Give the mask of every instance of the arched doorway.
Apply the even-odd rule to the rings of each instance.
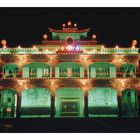
[[[14,118],[16,115],[17,98],[16,94],[17,94],[15,90],[11,90],[8,89],[0,91],[0,118]]]
[[[3,78],[12,78],[10,77],[15,78],[16,78],[18,73],[19,68],[18,67],[16,64],[12,63],[6,63],[8,64],[4,64],[2,68]]]
[[[88,107],[89,117],[117,117],[118,115],[118,104],[117,95],[117,91],[111,88],[98,87],[93,89],[92,89],[88,91]]]
[[[83,91],[79,88],[63,88],[56,90],[55,101],[55,109],[56,111],[55,116],[58,117],[83,117],[84,115],[84,95]]]
[[[111,64],[107,62],[96,62],[94,63],[89,65],[88,70],[88,77],[91,78],[116,78],[116,66],[113,64]]]
[[[50,116],[51,102],[51,95],[50,97],[51,92],[48,89],[44,88],[30,88],[22,91],[21,108],[21,117],[23,118],[27,117],[25,118],[36,117],[48,117]]]
[[[79,64],[75,62],[64,62],[57,64],[55,70],[55,77],[58,78],[84,78],[84,69],[83,65]]]
[[[48,76],[48,78],[52,77],[52,67],[48,64],[41,62],[33,62],[35,63],[30,63],[23,66],[23,78],[47,78]]]
[[[132,89],[126,89],[122,91],[122,113],[124,117],[137,117],[138,115],[138,98],[136,90]]]

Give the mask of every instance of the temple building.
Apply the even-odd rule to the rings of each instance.
[[[139,117],[140,76],[139,74],[140,70],[139,64],[140,58],[139,49],[137,46],[137,40],[133,40],[131,45],[127,47],[121,47],[117,45],[114,47],[108,47],[98,41],[95,34],[89,37],[90,28],[84,29],[79,29],[76,23],[69,21],[67,23],[63,23],[61,29],[56,29],[48,28],[50,37],[49,41],[47,33],[43,35],[43,41],[39,44],[34,44],[30,47],[26,47],[18,46],[14,48],[7,46],[6,40],[1,40],[0,57],[0,118],[48,118],[79,117],[83,118],[106,117]]]

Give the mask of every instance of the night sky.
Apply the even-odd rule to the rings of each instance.
[[[66,23],[69,19],[73,22],[78,24],[78,27],[82,29],[90,27],[93,28],[89,34],[90,40],[92,34],[96,34],[98,42],[105,43],[109,47],[113,47],[114,45],[118,45],[126,47],[130,45],[132,40],[137,39],[140,43],[140,8],[0,8],[0,40],[5,39],[7,40],[9,46],[15,46],[19,45],[29,47],[34,44],[41,44],[42,36],[46,32],[50,37],[50,33],[48,31],[48,27],[59,29],[61,28],[62,23]]]

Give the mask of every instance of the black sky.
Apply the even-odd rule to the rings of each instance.
[[[40,44],[42,39],[42,35],[45,33],[50,34],[48,31],[48,27],[59,29],[61,27],[62,23],[66,22],[70,20],[77,23],[79,28],[86,28],[91,27],[92,29],[89,35],[93,34],[97,34],[97,40],[106,44],[110,47],[114,46],[114,45],[118,44],[122,46],[129,46],[132,39],[137,39],[140,43],[140,8],[0,8],[0,40],[5,39],[7,40],[9,46],[21,45],[28,46],[35,44]]]

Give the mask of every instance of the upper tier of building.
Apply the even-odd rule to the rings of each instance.
[[[101,43],[98,42],[95,34],[92,35],[92,39],[89,39],[88,37],[88,33],[90,30],[90,28],[83,29],[79,29],[77,28],[77,24],[75,23],[72,24],[69,20],[67,24],[63,23],[62,25],[62,29],[55,29],[49,28],[47,29],[51,32],[51,36],[52,40],[50,40],[48,39],[48,35],[46,34],[43,35],[43,39],[42,43],[34,45],[31,47],[26,48],[24,47],[18,46],[14,48],[9,48],[11,47],[7,46],[6,40],[1,40],[2,48],[0,48],[0,54],[127,54],[137,54],[139,53],[139,49],[137,46],[137,40],[133,40],[131,46],[127,48],[119,47],[117,44],[114,48],[110,48]]]

